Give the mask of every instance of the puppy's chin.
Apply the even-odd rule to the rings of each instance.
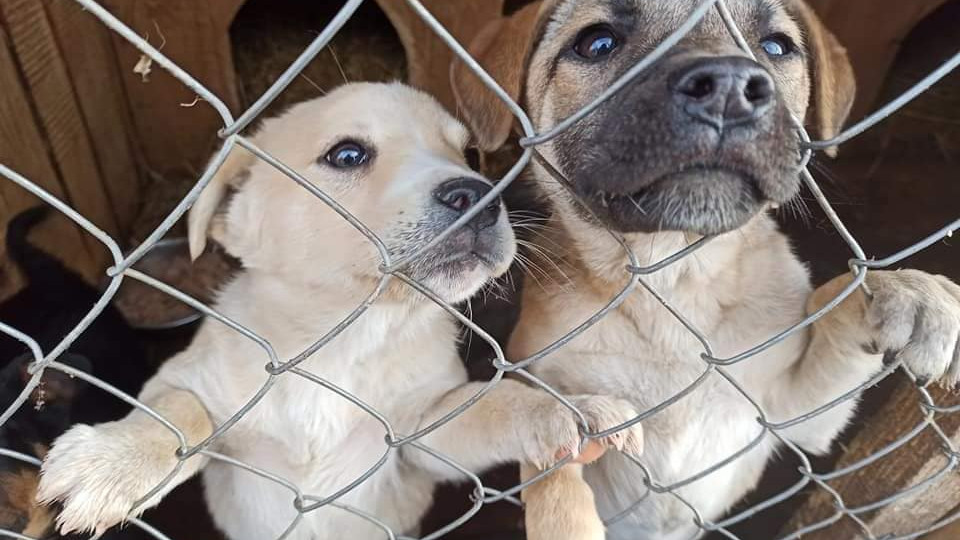
[[[467,300],[476,293],[485,285],[506,272],[509,268],[513,253],[505,253],[501,252],[496,254],[472,252],[467,254],[449,258],[434,265],[429,270],[421,270],[419,281],[439,296],[444,301],[450,303],[457,303]]]
[[[644,188],[627,193],[596,192],[585,194],[584,198],[595,216],[606,226],[623,233],[647,233],[665,231],[676,231],[707,235],[722,234],[739,228],[765,209],[771,201],[761,188],[762,182],[745,173],[718,168],[714,169],[689,169],[665,175]]]

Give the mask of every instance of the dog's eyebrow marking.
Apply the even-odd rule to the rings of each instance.
[[[758,20],[768,22],[775,19],[779,15],[785,13],[784,6],[780,0],[760,0],[758,8],[759,9]]]
[[[640,9],[637,0],[608,0],[602,9],[607,12],[601,20],[596,20],[597,23],[614,21],[613,27],[623,34],[628,35],[632,33],[636,27],[638,13]],[[547,23],[543,25],[536,36],[534,43],[542,43],[548,33],[552,34],[559,33],[558,27],[562,27],[567,21],[557,19],[557,13],[571,4],[576,4],[578,0],[571,0],[566,3],[561,3],[554,7],[554,11],[546,17]],[[548,67],[545,83],[550,84],[555,78],[560,62],[564,57],[563,50],[561,53],[553,56]],[[583,28],[577,28],[578,33]]]
[[[608,0],[608,4],[613,19],[621,19],[628,22],[634,20],[640,9],[637,0]]]

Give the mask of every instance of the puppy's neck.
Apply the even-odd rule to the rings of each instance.
[[[251,314],[251,307],[255,305],[255,312],[264,313],[261,323],[268,324],[272,321],[281,321],[284,325],[312,334],[329,331],[370,300],[370,296],[377,289],[378,279],[365,279],[343,276],[336,282],[319,280],[310,282],[294,281],[281,276],[260,270],[245,270],[228,288],[244,291],[233,294],[221,294],[224,309]],[[368,308],[375,316],[361,315],[353,324],[363,326],[366,319],[377,319],[376,327],[384,333],[395,331],[398,327],[422,322],[427,323],[448,317],[441,308],[418,294],[405,291],[405,286],[393,280]]]
[[[642,269],[657,265],[700,240],[700,236],[684,232],[634,233],[625,235],[623,244],[607,231],[599,226],[587,224],[577,218],[564,219],[554,217],[552,242],[569,247],[561,266],[571,285],[579,287],[586,284],[604,295],[615,295],[627,285],[632,275],[627,270],[632,260],[625,246],[634,254],[637,266]],[[706,292],[725,274],[736,274],[740,265],[750,263],[745,251],[765,245],[776,233],[776,227],[768,216],[760,214],[740,229],[714,238],[687,255],[655,272],[643,275],[644,281],[659,291],[666,292],[680,288],[695,294]]]

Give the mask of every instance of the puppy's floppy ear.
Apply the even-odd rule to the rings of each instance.
[[[188,218],[188,235],[190,256],[194,260],[202,254],[205,248],[212,221],[220,208],[221,204],[231,188],[236,188],[248,177],[250,167],[256,162],[256,157],[244,148],[235,146],[219,169],[191,208]]]
[[[511,15],[490,22],[478,33],[468,48],[469,53],[497,82],[513,100],[519,100],[522,92],[530,57],[534,51],[534,43],[552,5],[553,0],[541,0],[527,5]],[[456,58],[451,68],[451,82],[458,105],[466,120],[473,130],[481,149],[488,152],[496,150],[504,144],[509,136],[514,119],[506,104],[501,101],[462,60]]]
[[[807,48],[810,56],[812,108],[808,114],[808,121],[815,129],[815,136],[822,140],[828,140],[840,134],[853,106],[856,94],[856,84],[853,69],[846,50],[822,22],[810,6],[804,0],[792,0],[789,4],[791,12],[805,30]],[[836,155],[837,147],[827,149],[827,154],[832,157]]]

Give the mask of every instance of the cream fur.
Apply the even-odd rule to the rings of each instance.
[[[202,249],[206,227],[246,268],[222,290],[214,308],[268,340],[281,360],[294,357],[350,313],[376,285],[379,257],[368,241],[316,198],[261,161],[233,157],[195,207],[191,220],[192,248]],[[391,251],[405,249],[420,237],[402,236],[432,222],[433,188],[450,178],[477,177],[463,161],[466,130],[429,97],[402,85],[348,85],[264,123],[254,142],[341,202],[383,239]],[[202,455],[190,458],[162,493],[137,510],[134,503],[175,469],[177,440],[167,429],[140,411],[115,423],[75,427],[56,441],[44,464],[39,499],[62,502],[61,531],[101,531],[122,521],[131,510],[141,511],[196,471],[203,469],[209,506],[215,521],[231,540],[265,540],[278,537],[296,517],[292,494],[283,487],[240,468]],[[423,428],[475,395],[484,385],[469,382],[456,350],[457,328],[446,311],[404,286],[393,284],[375,305],[339,336],[298,366],[353,394],[382,413],[401,437]],[[264,399],[212,445],[211,449],[294,482],[306,493],[324,498],[340,490],[376,464],[387,450],[384,428],[377,419],[323,386],[288,373],[281,375]],[[181,428],[192,445],[203,439],[240,409],[267,382],[267,357],[257,343],[214,321],[205,322],[189,348],[166,363],[138,397]],[[506,379],[463,414],[419,441],[474,472],[511,460],[547,465],[579,440],[575,416],[547,394]],[[440,460],[409,446],[390,452],[376,474],[337,501],[377,517],[398,533],[413,532],[430,503],[436,482],[461,479],[463,475]],[[498,235],[500,250],[493,266],[479,265],[455,275],[429,275],[424,279],[444,300],[459,302],[507,268],[514,253],[514,240],[504,213],[486,234]],[[328,505],[308,513],[289,537],[294,540],[386,538],[383,530],[348,512]],[[376,148],[369,165],[351,172],[334,171],[321,160],[327,148],[347,136]],[[572,396],[596,428],[613,427],[636,413],[625,401],[602,397]],[[638,451],[639,439],[618,437],[608,444]],[[222,215],[218,208],[229,187],[237,191]]]

